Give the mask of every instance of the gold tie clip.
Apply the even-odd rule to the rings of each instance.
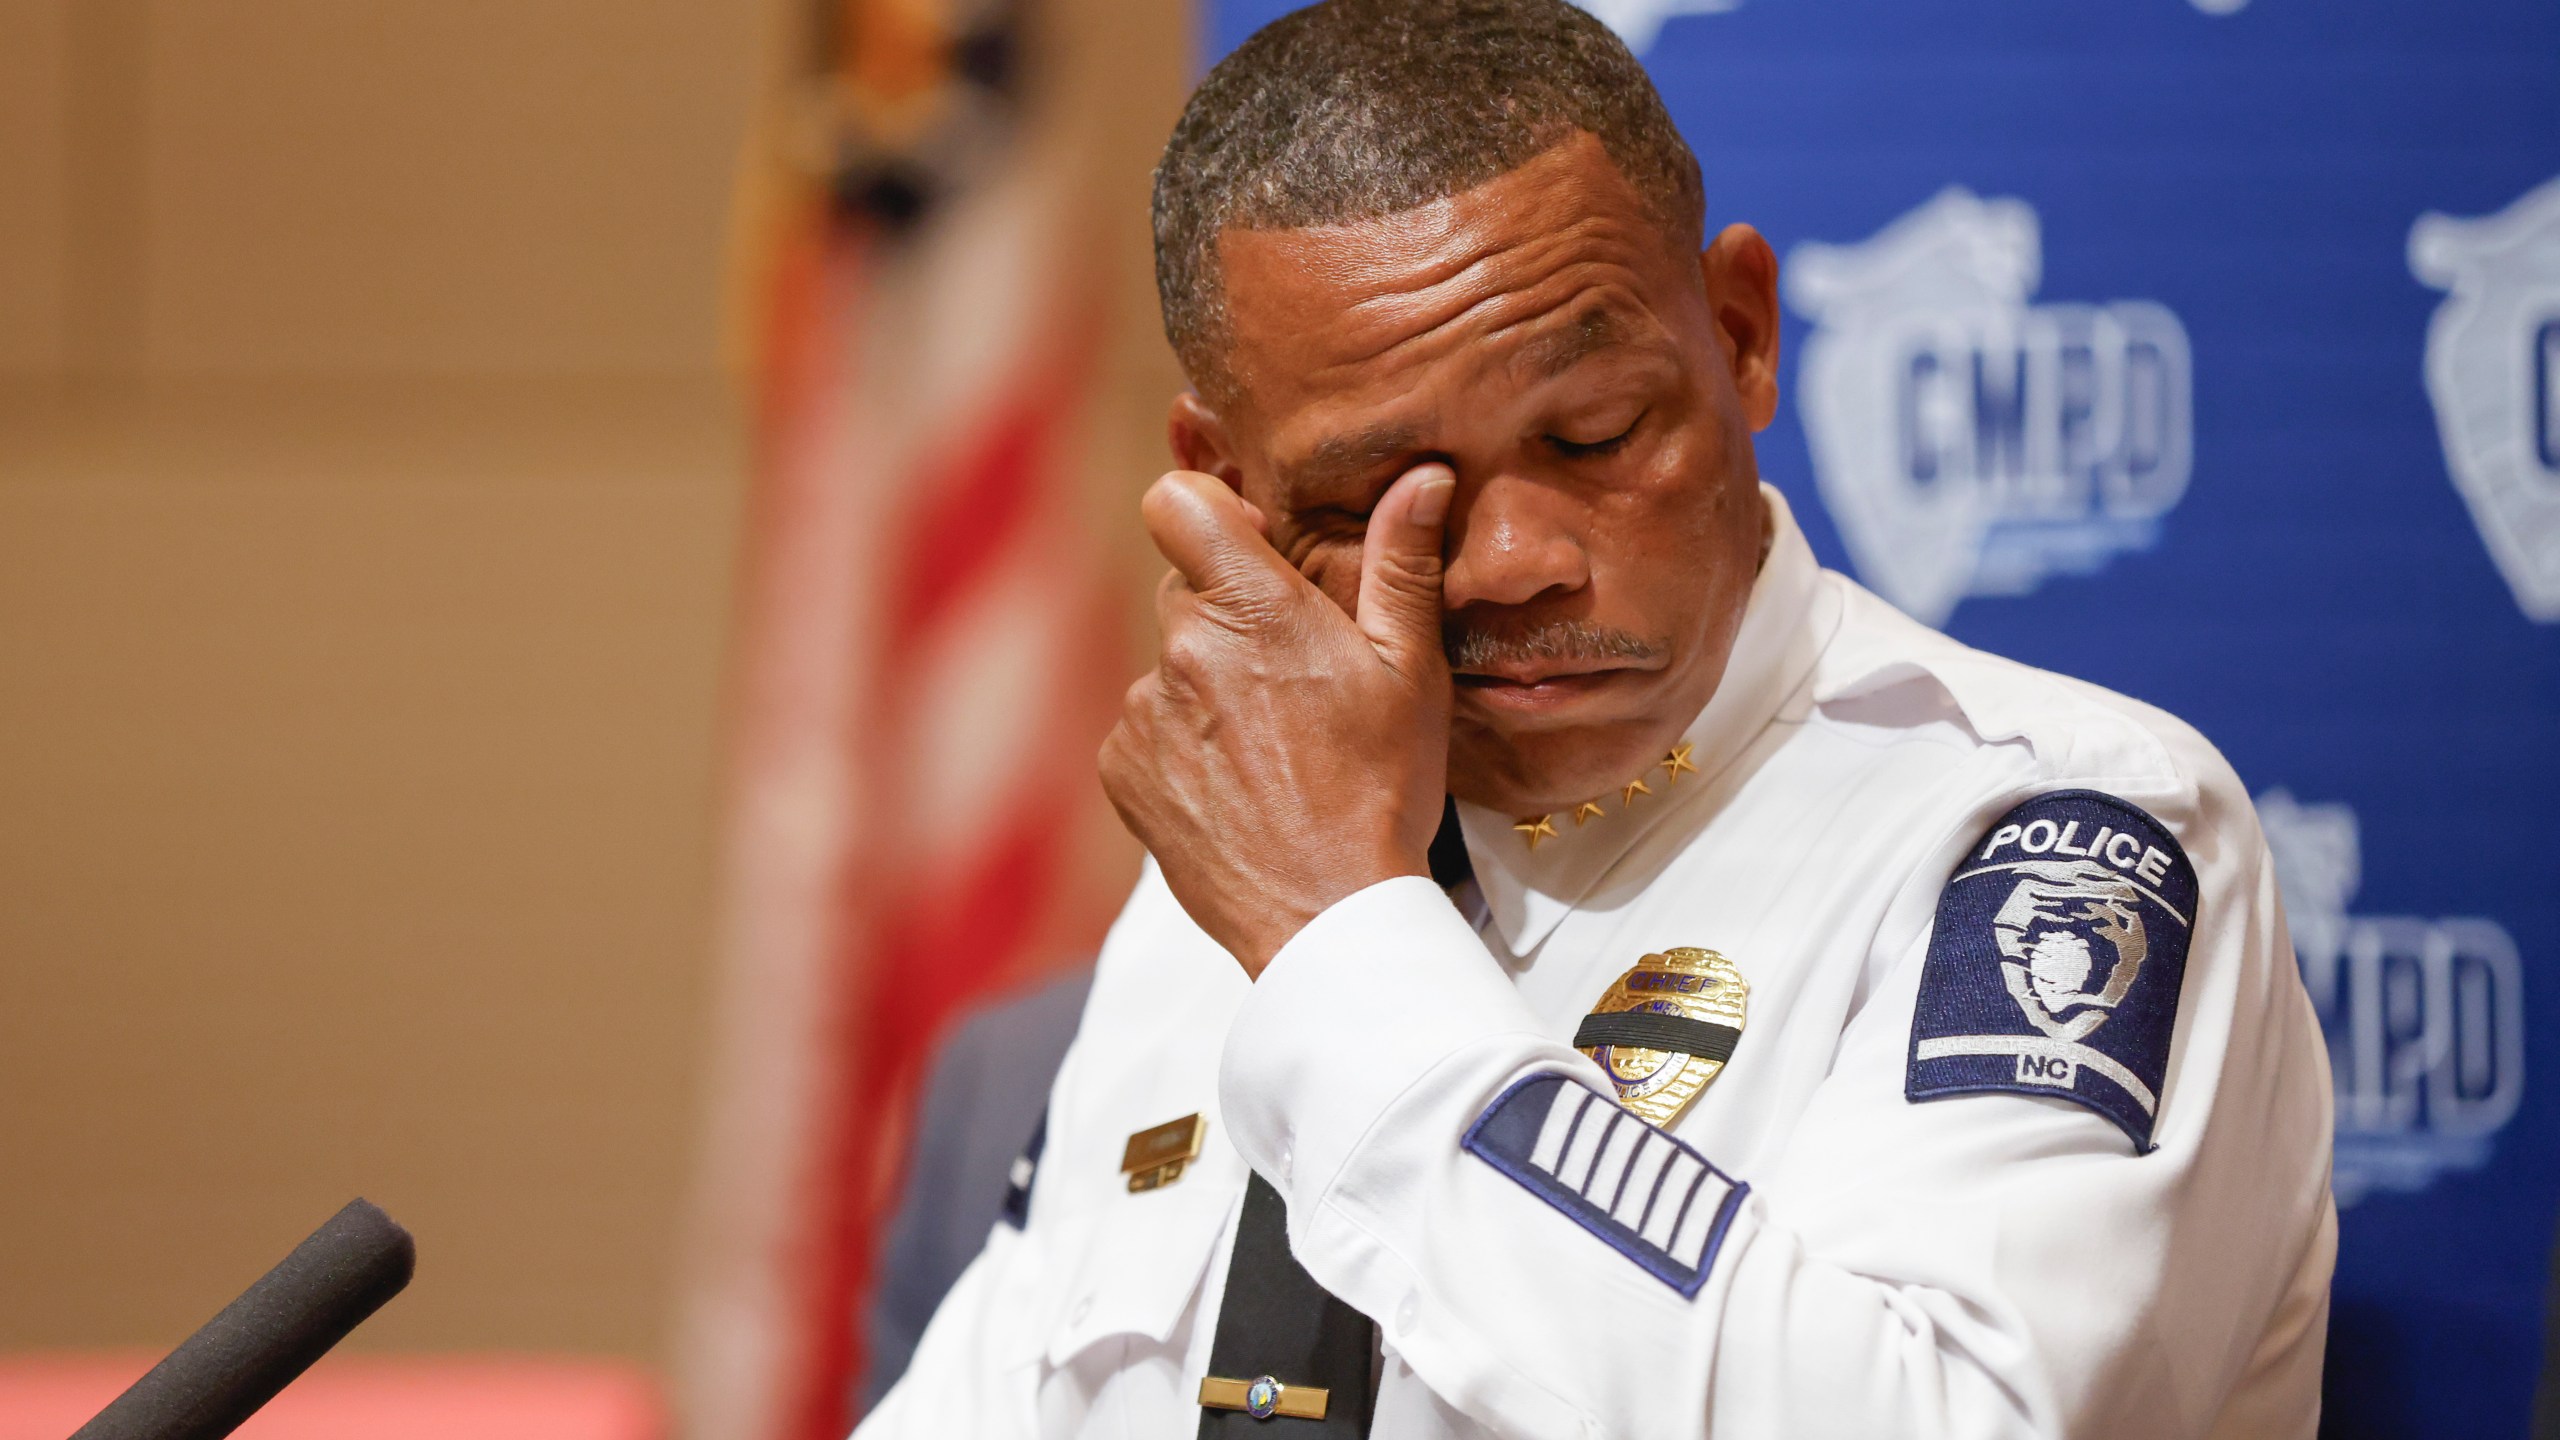
[[[1248,1381],[1209,1376],[1201,1381],[1197,1401],[1202,1407],[1243,1411],[1260,1420],[1275,1416],[1322,1420],[1327,1412],[1330,1391],[1325,1387],[1285,1385],[1267,1375]]]

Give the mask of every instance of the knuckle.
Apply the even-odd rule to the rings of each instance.
[[[1097,770],[1106,793],[1117,803],[1131,794],[1143,769],[1141,762],[1144,746],[1131,727],[1125,724],[1115,727],[1100,746],[1096,759]]]
[[[1443,576],[1444,562],[1436,551],[1387,556],[1381,567],[1382,576],[1401,589],[1418,589],[1438,583]]]
[[[1162,647],[1159,670],[1167,678],[1193,678],[1205,672],[1209,664],[1208,646],[1195,630],[1186,627],[1166,636]]]
[[[1154,731],[1156,717],[1162,703],[1162,687],[1152,673],[1128,691],[1123,697],[1120,718],[1114,729],[1114,739],[1128,752],[1134,753],[1146,748]]]

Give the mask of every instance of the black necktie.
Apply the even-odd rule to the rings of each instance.
[[[1428,851],[1428,864],[1433,880],[1445,890],[1453,889],[1473,877],[1472,865],[1453,798],[1445,799],[1442,820]]]
[[[1253,1434],[1267,1440],[1357,1440],[1368,1435],[1372,1400],[1372,1363],[1376,1350],[1373,1321],[1321,1288],[1292,1255],[1287,1242],[1285,1204],[1274,1188],[1257,1173],[1249,1180],[1209,1362],[1209,1375],[1250,1384],[1267,1377],[1286,1387],[1319,1387],[1329,1392],[1321,1421],[1281,1415],[1259,1420],[1245,1410],[1203,1407],[1198,1440],[1228,1440]]]
[[[1323,1289],[1299,1264],[1287,1243],[1285,1204],[1275,1189],[1257,1173],[1248,1182],[1209,1363],[1209,1376],[1250,1385],[1267,1377],[1284,1386],[1321,1387],[1329,1393],[1322,1421],[1278,1416],[1260,1420],[1243,1410],[1203,1407],[1198,1440],[1227,1440],[1252,1434],[1275,1440],[1357,1439],[1368,1434],[1374,1397],[1375,1323]],[[1428,855],[1432,877],[1446,889],[1473,875],[1453,801],[1448,801]]]

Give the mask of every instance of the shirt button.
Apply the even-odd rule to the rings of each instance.
[[[1409,1292],[1399,1304],[1393,1319],[1394,1333],[1400,1337],[1410,1335],[1418,1323],[1420,1309],[1417,1295]]]

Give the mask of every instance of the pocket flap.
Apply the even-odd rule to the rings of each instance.
[[[1059,1289],[1045,1357],[1059,1366],[1084,1349],[1109,1337],[1135,1335],[1160,1343],[1168,1340],[1196,1294],[1243,1188],[1244,1168],[1236,1159],[1231,1176],[1226,1165],[1195,1163],[1191,1174],[1162,1190],[1116,1197],[1087,1218],[1066,1284]]]

